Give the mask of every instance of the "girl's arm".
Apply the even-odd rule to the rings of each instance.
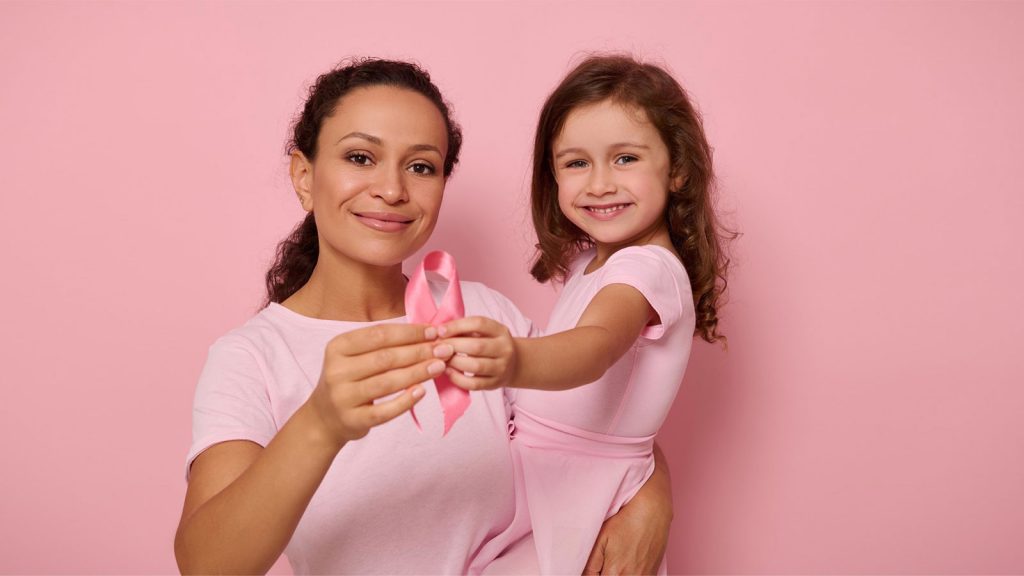
[[[340,335],[327,344],[320,381],[307,402],[300,407],[264,449],[250,441],[227,441],[211,447],[194,460],[182,515],[175,539],[175,553],[181,573],[265,573],[283,552],[309,502],[337,454],[347,442],[365,436],[372,427],[388,421],[409,410],[423,396],[423,388],[416,385],[442,372],[444,355],[437,356],[433,330],[414,325],[384,324]],[[404,393],[388,401],[374,403],[374,400],[405,389]]]
[[[468,390],[490,389],[503,386],[552,390],[570,389],[595,381],[631,347],[644,329],[656,316],[650,304],[639,290],[627,284],[611,284],[602,288],[588,305],[574,329],[551,335],[535,338],[512,338],[504,325],[484,317],[470,317],[452,321],[438,330],[456,354],[449,362],[448,374],[454,383]]]

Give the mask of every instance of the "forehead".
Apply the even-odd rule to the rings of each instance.
[[[601,141],[609,139],[619,141],[626,137],[647,142],[650,138],[660,139],[658,132],[648,119],[645,110],[634,105],[624,104],[609,100],[576,107],[568,115],[562,129],[555,139],[555,144],[572,142],[576,144]]]
[[[447,132],[442,114],[434,104],[423,95],[409,89],[387,86],[372,86],[358,88],[343,96],[335,106],[333,113],[325,119],[321,131],[321,138],[327,138],[331,144],[339,137],[355,131],[372,135],[381,139],[386,144],[412,145],[417,144],[432,144],[445,151],[447,143]]]

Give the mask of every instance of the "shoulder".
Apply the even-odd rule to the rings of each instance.
[[[599,286],[619,283],[631,286],[640,292],[658,315],[661,324],[648,327],[642,335],[649,339],[657,339],[667,330],[683,319],[683,324],[692,324],[693,312],[692,292],[687,274],[681,262],[674,252],[659,246],[646,245],[626,247],[614,253],[596,274],[600,274]]]
[[[630,246],[618,251],[611,256],[602,268],[605,274],[635,274],[643,276],[653,274],[661,275],[665,280],[672,279],[682,292],[688,293],[690,288],[688,275],[681,261],[674,252],[661,246],[650,245]]]
[[[250,365],[262,372],[272,349],[276,347],[281,340],[281,330],[271,307],[263,309],[241,325],[232,329],[218,338],[210,345],[208,362],[228,362],[235,365]]]
[[[512,301],[501,293],[479,282],[461,281],[460,285],[465,306],[465,312],[467,316],[486,316],[503,323],[511,330],[514,336],[528,336],[532,329],[532,321],[524,315]]]

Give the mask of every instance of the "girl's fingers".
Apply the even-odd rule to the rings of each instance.
[[[442,359],[433,358],[405,368],[391,370],[352,384],[356,396],[352,400],[352,404],[357,405],[366,404],[430,379],[444,372],[445,364]]]
[[[452,346],[454,353],[478,357],[491,358],[495,358],[502,355],[502,350],[498,340],[491,338],[457,337],[444,339],[439,342]]]
[[[339,358],[337,362],[342,380],[363,380],[393,370],[409,367],[426,360],[434,359],[447,360],[454,352],[453,348],[449,345],[437,342],[422,342],[414,344],[384,348],[370,351],[354,357]]]
[[[504,371],[499,361],[492,359],[457,355],[448,360],[448,366],[464,373],[469,373],[476,377],[491,377],[496,376],[504,372]]]
[[[422,386],[418,384],[408,388],[405,392],[394,398],[386,401],[375,403],[366,407],[364,411],[365,423],[368,428],[382,424],[389,421],[411,409],[424,395],[424,390]]]
[[[507,330],[504,325],[492,319],[480,316],[472,316],[454,320],[438,327],[438,335],[442,337],[449,337],[473,334],[479,334],[493,337],[498,335]]]
[[[479,390],[487,390],[495,387],[496,380],[495,378],[475,376],[468,376],[457,370],[449,368],[445,373],[452,382],[457,386],[463,389],[472,391]]]
[[[385,348],[401,346],[434,340],[437,335],[437,331],[434,327],[422,324],[380,324],[348,332],[335,337],[327,345],[326,354],[348,356],[355,356]]]

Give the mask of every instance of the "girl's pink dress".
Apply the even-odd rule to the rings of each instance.
[[[585,275],[583,271],[596,254],[593,250],[585,251],[574,262],[545,334],[551,334],[574,328],[587,306],[604,285],[626,284],[640,290],[657,313],[661,323],[646,328],[631,349],[596,382],[567,391],[552,392],[523,389],[511,391],[514,418],[513,455],[517,473],[517,517],[512,529],[504,535],[507,542],[520,542],[510,549],[512,558],[503,558],[487,569],[488,573],[514,572],[528,566],[530,546],[520,539],[531,527],[541,574],[581,574],[602,524],[636,493],[654,470],[653,439],[667,415],[685,372],[694,332],[695,317],[689,280],[679,259],[668,249],[650,245],[624,248],[612,255],[602,268]]]

